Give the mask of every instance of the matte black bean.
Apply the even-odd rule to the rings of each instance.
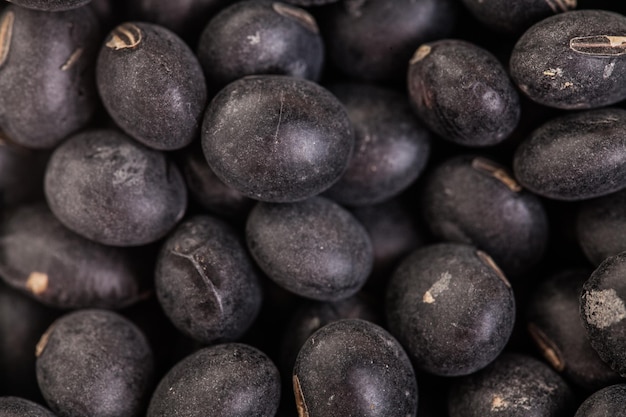
[[[346,111],[339,101],[325,89],[310,81],[293,77],[272,75],[245,77],[226,86],[211,102],[206,112],[203,127],[202,142],[204,153],[210,167],[222,181],[249,197],[262,201],[279,202],[291,202],[304,199],[320,193],[337,181],[347,167],[354,143],[353,130]]]
[[[466,8],[482,23],[494,30],[501,32],[515,34],[521,33],[527,29],[532,25],[554,14],[568,11],[576,8],[577,0],[519,0],[512,2],[505,0],[483,0],[479,1],[471,0],[462,0]]]
[[[335,302],[324,302],[308,301],[297,308],[288,324],[284,329],[281,345],[281,369],[287,370],[290,375],[297,358],[298,353],[309,337],[318,330],[329,323],[344,319],[361,319],[378,324],[382,324],[382,319],[372,305],[363,298],[357,295],[346,299]]]
[[[47,305],[62,309],[91,308],[121,308],[135,302],[144,297],[147,289],[132,253],[93,242],[71,231],[61,224],[44,204],[28,206],[21,206],[5,214],[0,225],[0,275],[4,281],[35,299]]]
[[[431,133],[416,120],[405,96],[394,91],[366,84],[338,84],[330,87],[330,91],[344,104],[355,131],[355,139],[354,152],[347,169],[338,181],[324,195],[342,204],[352,206],[369,205],[382,202],[399,194],[411,185],[421,174],[429,158],[430,150]]]
[[[300,351],[293,372],[293,387],[300,417],[387,416],[415,417],[417,412],[418,392],[413,368],[406,353],[393,336],[379,326],[363,320],[355,319],[345,319],[328,324],[313,334],[306,342]]]
[[[353,295],[363,286],[371,270],[373,257],[371,242],[365,229],[349,212],[330,200],[320,197],[315,197],[298,203],[284,204],[259,203],[251,212],[246,225],[246,240],[251,253],[259,266],[277,284],[298,295],[322,301],[336,301]]]
[[[14,397],[4,396],[0,398],[0,414],[4,417],[56,417],[52,412],[36,403],[22,398]]]
[[[230,82],[247,75],[266,74],[282,74],[317,81],[321,75],[324,59],[324,45],[315,18],[303,9],[279,2],[254,0],[236,3],[224,9],[211,19],[202,33],[198,45],[197,53],[212,91],[217,91]]]
[[[37,377],[40,389],[50,408],[61,417],[77,417],[81,416],[102,417],[130,417],[140,415],[144,407],[152,382],[154,366],[152,352],[145,337],[138,328],[129,321],[116,313],[103,310],[81,310],[62,317],[55,321],[43,335],[37,346]]]
[[[416,47],[420,44],[451,35],[456,21],[457,6],[453,0],[349,0],[336,3],[328,7],[320,18],[320,26],[327,45],[329,59],[334,66],[354,79],[373,81],[401,79],[406,73],[407,63]]]
[[[580,308],[579,300],[583,283],[588,279],[590,272],[583,270],[570,270],[558,274],[541,281],[539,285],[535,288],[526,307],[528,330],[535,344],[547,362],[566,379],[590,392],[620,381],[619,376],[606,365],[592,348],[587,337],[579,314]]]
[[[91,2],[91,0],[6,0],[17,5],[25,8],[38,10],[50,12],[57,11],[61,11],[68,10],[80,7],[87,4]]]
[[[500,354],[511,335],[515,317],[515,301],[510,285],[502,273],[488,255],[469,245],[448,243],[426,246],[415,251],[404,260],[396,270],[389,283],[385,303],[388,325],[391,332],[404,346],[418,368],[437,375],[446,376],[456,376],[470,374],[486,366]]]
[[[161,150],[170,150],[182,148],[199,135],[202,116],[207,102],[207,94],[205,81],[199,62],[189,47],[179,37],[169,30],[157,25],[139,22],[126,22],[113,29],[109,34],[99,53],[96,73],[98,89],[104,105],[110,115],[119,127],[135,139],[147,146]]]
[[[480,156],[464,155],[449,159],[438,165],[426,180],[420,200],[425,222],[435,237],[442,240],[472,244],[489,254],[508,276],[518,277],[535,265],[542,259],[548,244],[548,220],[541,201],[531,193],[524,191],[506,168],[491,160]]]
[[[94,112],[98,101],[94,80],[93,70],[100,39],[100,31],[96,14],[87,6],[72,11],[51,13],[31,10],[12,5],[5,8],[0,16],[0,100],[0,127],[11,140],[20,145],[31,148],[53,148],[69,135],[86,126]],[[55,2],[41,1],[46,4]]]
[[[92,240],[109,245],[122,246],[142,245],[161,239],[183,216],[186,208],[187,196],[184,180],[178,170],[163,153],[147,148],[116,130],[90,130],[73,136],[54,151],[48,165],[45,180],[45,191],[47,200],[53,213],[70,229]]]
[[[486,50],[466,41],[458,40],[442,40],[421,45],[410,60],[407,80],[410,99],[412,105],[420,119],[432,130],[443,138],[458,144],[477,147],[494,145],[504,140],[513,132],[519,121],[521,109],[518,95],[505,70],[496,57]]]
[[[165,375],[153,394],[146,417],[200,417],[208,415],[226,417],[237,417],[241,416],[256,417],[274,416],[278,408],[280,396],[280,377],[275,365],[265,354],[253,347],[242,344],[222,344],[202,349],[182,360]]]
[[[156,289],[160,304],[169,318],[180,331],[193,338],[206,344],[236,340],[249,328],[259,312],[261,301],[261,290],[258,276],[243,242],[227,224],[211,216],[195,216],[180,224],[163,245],[156,266]]]
[[[522,92],[535,101],[546,106],[564,109],[588,109],[610,105],[626,99],[626,58],[624,51],[626,40],[626,17],[620,14],[598,10],[581,10],[567,12],[550,17],[532,26],[518,41],[511,54],[510,65],[511,76]]]
[[[526,140],[521,143],[515,153],[513,167],[516,179],[526,188],[535,193],[549,198],[568,201],[588,199],[605,195],[618,191],[626,186],[626,109],[601,109],[567,115],[551,120],[534,131]]]
[[[603,261],[584,284],[580,298],[580,313],[586,332],[591,344],[602,360],[623,377],[626,377],[626,352],[624,348],[626,341],[626,283],[623,278],[626,274],[626,252],[622,252]]]
[[[626,251],[626,189],[600,198],[587,201],[580,205],[576,221],[576,231],[579,244],[590,262],[597,266],[606,258]]]
[[[581,404],[574,417],[605,417],[609,416],[622,417],[625,415],[624,404],[626,404],[626,384],[619,384],[610,386],[596,392],[589,397]]]
[[[517,354],[504,354],[488,367],[478,373],[455,381],[452,385],[448,403],[449,417],[487,417],[491,416],[524,417],[530,416],[553,417],[566,417],[571,416],[575,405],[574,397],[572,391],[561,377],[547,365],[529,356]]]

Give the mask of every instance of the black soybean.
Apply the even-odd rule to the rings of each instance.
[[[320,19],[320,26],[327,45],[329,59],[334,66],[344,73],[355,79],[371,81],[394,80],[401,79],[406,73],[407,63],[417,45],[451,35],[456,21],[457,4],[449,0],[374,0],[362,1],[343,1],[329,6]]]
[[[91,2],[91,0],[6,0],[21,7],[38,10],[50,12],[56,12],[61,11],[68,10],[80,7]]]
[[[421,45],[410,60],[408,72],[408,89],[411,103],[420,119],[431,129],[445,139],[462,145],[476,147],[493,145],[505,140],[517,125],[521,112],[519,98],[505,70],[496,57],[486,50],[468,42],[460,40],[443,40]]]
[[[116,313],[103,310],[81,310],[64,316],[55,321],[42,337],[37,346],[37,376],[39,387],[50,408],[61,417],[76,417],[80,416],[101,417],[131,417],[140,415],[144,407],[151,388],[154,368],[152,351],[145,337],[138,328],[129,321]]]
[[[187,335],[206,344],[229,341],[239,338],[250,326],[258,314],[261,303],[261,291],[258,277],[243,242],[227,224],[211,216],[195,216],[180,224],[163,245],[156,265],[155,282],[158,299],[166,314],[178,329]]]
[[[532,416],[543,417],[570,417],[575,404],[572,391],[561,377],[547,365],[531,357],[517,354],[504,354],[488,367],[480,372],[458,380],[453,383],[449,398],[449,417],[487,417],[491,416],[524,417]]]
[[[576,7],[577,0],[519,0],[512,2],[505,0],[483,0],[479,1],[471,0],[462,0],[467,9],[482,23],[488,27],[496,31],[514,34],[520,33],[527,29],[533,24],[538,22],[554,14],[568,11]]]
[[[415,251],[404,260],[396,270],[388,285],[385,307],[390,331],[404,346],[418,368],[440,376],[456,376],[470,374],[486,366],[500,354],[511,335],[515,317],[515,302],[510,285],[502,273],[488,255],[469,245],[448,243],[426,246]]]
[[[418,394],[414,371],[407,355],[397,341],[384,329],[367,321],[356,319],[345,319],[328,324],[313,334],[306,342],[300,351],[293,372],[293,386],[300,417],[389,416],[416,417]]]
[[[279,285],[300,296],[323,301],[336,301],[353,295],[363,286],[371,270],[373,259],[371,242],[365,229],[348,211],[330,200],[320,197],[314,197],[302,202],[287,204],[259,203],[251,212],[246,225],[246,238],[248,246],[256,262],[267,275]]]
[[[265,354],[253,347],[242,344],[223,344],[202,349],[180,361],[164,376],[153,394],[146,417],[201,417],[209,415],[223,417],[263,417],[274,416],[278,408],[280,396],[280,380],[278,371],[273,363]]]
[[[96,74],[98,88],[102,101],[108,112],[119,127],[135,139],[147,146],[161,150],[170,150],[182,148],[199,135],[202,115],[206,106],[207,94],[204,76],[198,60],[185,42],[168,29],[152,24],[136,22],[127,22],[115,28],[107,37],[98,57]]]
[[[258,200],[274,202],[290,202],[304,199],[320,193],[337,181],[347,167],[354,143],[353,130],[346,111],[339,101],[325,89],[310,81],[293,77],[274,75],[247,76],[226,86],[211,102],[206,112],[203,125],[202,144],[208,164],[220,179],[245,195]]]
[[[146,289],[139,270],[131,253],[91,241],[71,231],[61,224],[44,204],[28,206],[21,206],[10,212],[5,213],[0,224],[0,275],[4,281],[42,303],[61,309],[92,308],[121,308],[129,305],[144,297]]]
[[[187,196],[184,180],[178,170],[163,153],[147,148],[116,130],[89,130],[73,136],[56,149],[49,162],[45,178],[45,189],[46,197],[52,211],[67,227],[92,240],[109,245],[122,246],[135,246],[153,242],[164,236],[183,216],[186,208]]]
[[[0,127],[11,140],[20,145],[31,148],[52,148],[57,145],[68,135],[84,127],[89,121],[96,109],[97,97],[93,74],[100,37],[100,28],[95,14],[88,6],[65,12],[48,13],[11,5],[5,8],[0,16],[0,121]]]
[[[36,403],[22,398],[14,397],[0,397],[0,415],[3,417],[56,417],[52,412]]]
[[[580,10],[559,14],[545,19],[531,27],[518,41],[511,54],[510,65],[511,76],[520,89],[534,101],[547,106],[564,109],[588,109],[610,105],[626,99],[626,57],[623,53],[626,30],[626,17],[620,14],[598,10]]]
[[[516,150],[513,163],[515,177],[524,187],[537,194],[553,199],[569,201],[588,199],[605,195],[618,191],[626,186],[626,109],[601,109],[562,116],[549,121],[534,131]]]
[[[622,252],[603,261],[584,284],[580,300],[580,312],[585,329],[592,346],[599,355],[602,360],[623,377],[626,377],[626,352],[624,348],[626,341],[626,283],[623,278],[626,274],[626,252]]]
[[[324,45],[315,20],[307,11],[290,5],[278,2],[253,0],[236,3],[217,14],[205,28],[200,38],[197,52],[211,90],[217,91],[230,82],[247,75],[264,74],[283,74],[317,81],[320,76],[324,59]]]
[[[431,133],[417,121],[410,108],[405,96],[390,90],[366,84],[341,84],[330,87],[330,91],[344,104],[354,128],[355,134],[354,152],[347,169],[338,181],[324,195],[342,204],[352,206],[362,206],[383,202],[400,193],[416,180],[423,170],[429,157]]]
[[[580,205],[576,221],[576,231],[579,244],[590,262],[597,266],[607,257],[616,255],[626,250],[626,189],[600,198],[587,201]]]
[[[580,306],[579,299],[583,284],[589,276],[589,272],[582,270],[573,270],[560,273],[542,281],[534,290],[526,309],[528,325],[528,330],[533,340],[545,358],[551,366],[568,380],[588,391],[593,391],[619,381],[619,376],[606,365],[592,348],[587,337],[579,314]]]
[[[596,392],[589,397],[581,404],[574,417],[622,417],[626,416],[624,405],[626,402],[626,384],[619,384],[610,386]]]
[[[540,261],[547,247],[548,241],[548,220],[541,201],[535,196],[525,191],[511,176],[506,168],[484,157],[463,155],[445,161],[435,168],[425,182],[421,202],[424,220],[435,237],[444,240],[472,244],[491,255],[499,266],[511,277],[518,277]]]
[[[337,302],[322,302],[310,301],[302,305],[294,312],[293,316],[283,331],[281,347],[282,369],[287,370],[290,375],[296,360],[298,353],[309,337],[318,330],[329,323],[344,319],[361,319],[378,324],[382,323],[382,319],[369,303],[357,295]]]

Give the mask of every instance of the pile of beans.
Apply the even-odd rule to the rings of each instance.
[[[604,0],[244,0],[9,0],[0,4],[0,417],[336,417],[601,417],[626,415],[626,89],[626,3]]]

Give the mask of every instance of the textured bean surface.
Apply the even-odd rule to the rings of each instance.
[[[31,401],[16,397],[9,397],[5,396],[0,398],[0,414],[3,417],[55,417],[54,414],[45,408]]]
[[[500,354],[511,334],[515,317],[515,302],[510,285],[488,255],[469,245],[459,244],[439,244],[426,246],[415,251],[403,261],[392,276],[387,289],[385,304],[388,325],[391,332],[404,346],[418,368],[441,376],[457,376],[473,373],[489,364]]]
[[[462,145],[478,147],[497,144],[507,138],[517,125],[521,112],[519,99],[506,71],[496,57],[486,50],[468,42],[459,40],[442,40],[420,46],[409,62],[408,75],[408,90],[411,103],[420,119],[432,130],[445,139]]]
[[[152,351],[145,337],[138,328],[129,321],[116,313],[100,310],[82,310],[64,316],[54,322],[42,337],[37,347],[37,379],[43,395],[51,409],[61,417],[77,417],[87,415],[93,417],[130,417],[140,415],[142,411],[151,387],[154,370]]]
[[[246,238],[248,246],[256,262],[271,279],[281,286],[303,297],[327,301],[334,301],[354,295],[364,284],[371,270],[373,257],[371,242],[363,226],[347,211],[335,203],[322,197],[314,197],[303,202],[286,204],[259,203],[250,214],[246,227]]]
[[[261,302],[261,291],[258,276],[244,245],[233,229],[219,219],[207,216],[197,216],[189,219],[183,223],[170,235],[162,248],[156,267],[156,291],[161,305],[170,319],[177,328],[189,336],[206,344],[235,340],[241,336],[250,326],[258,314]]]
[[[437,166],[426,180],[421,197],[421,204],[424,220],[435,237],[444,240],[472,244],[488,253],[505,272],[513,277],[518,277],[541,260],[548,245],[548,220],[541,201],[534,195],[524,190],[512,177],[506,168],[487,158],[469,155],[463,155],[445,161]]]
[[[55,150],[47,168],[45,183],[46,197],[52,211],[67,227],[92,240],[109,245],[124,246],[141,245],[155,241],[164,236],[184,216],[187,200],[186,189],[181,175],[165,154],[145,147],[120,132],[113,130],[92,130],[75,135]]]
[[[357,296],[334,302],[320,302],[310,301],[301,305],[295,312],[283,332],[283,339],[281,345],[281,366],[290,376],[299,351],[312,334],[327,324],[344,319],[360,319],[379,324],[382,320],[377,311],[365,300]]]
[[[160,382],[151,399],[147,417],[200,417],[210,415],[224,417],[267,417],[276,415],[280,396],[280,380],[277,368],[266,355],[251,346],[240,344],[223,344],[204,348],[185,358],[171,369]]]
[[[626,402],[626,384],[620,384],[607,387],[594,393],[583,402],[576,413],[574,417],[606,417],[610,416],[621,417],[626,416],[626,411],[623,406]]]
[[[135,139],[147,146],[162,150],[172,150],[184,147],[199,135],[202,116],[206,105],[207,94],[204,76],[198,60],[188,46],[177,35],[165,28],[152,24],[136,22],[127,22],[115,28],[107,37],[99,53],[96,75],[99,93],[105,107],[118,126]]]
[[[515,153],[513,167],[516,179],[525,187],[535,193],[549,198],[568,201],[589,199],[609,194],[626,187],[626,111],[622,109],[603,109],[572,114],[553,119],[535,130],[518,148]]]
[[[45,11],[60,11],[72,9],[80,7],[91,2],[91,0],[6,0],[21,7]]]
[[[213,100],[205,113],[202,138],[203,150],[209,165],[220,179],[245,195],[262,201],[287,202],[302,200],[322,192],[336,182],[347,167],[354,143],[353,130],[345,109],[336,98],[326,90],[310,81],[284,76],[266,76],[245,77],[228,85]]]
[[[356,319],[345,319],[326,325],[312,335],[306,342],[298,355],[293,374],[293,386],[300,417],[341,417],[399,416],[414,417],[417,411],[418,394],[414,371],[408,357],[398,342],[384,329],[367,321]]]
[[[572,415],[575,402],[572,391],[561,377],[547,365],[531,357],[517,354],[504,354],[487,368],[480,372],[457,381],[453,384],[450,394],[448,408],[450,417],[477,417],[500,416],[505,415],[511,417],[539,416],[544,417],[566,417]]]
[[[581,10],[558,14],[543,20],[530,28],[518,41],[511,54],[510,65],[511,76],[520,89],[529,97],[540,104],[563,109],[585,109],[601,107],[616,103],[626,98],[626,57],[623,53],[623,44],[626,33],[626,17],[620,14],[598,10]]]
[[[53,13],[36,11],[12,5],[5,8],[0,16],[1,39],[0,54],[0,127],[12,141],[29,148],[48,149],[57,145],[67,136],[84,127],[92,117],[98,103],[94,80],[95,59],[100,39],[100,29],[96,16],[88,6],[70,11]]]
[[[228,83],[244,76],[258,74],[283,74],[317,81],[320,77],[324,59],[324,45],[314,17],[305,10],[279,2],[257,1],[238,2],[218,13],[205,28],[199,41],[197,53],[206,75],[210,88],[217,91]]]
[[[584,284],[580,298],[580,312],[585,329],[592,346],[597,352],[602,360],[623,377],[626,377],[626,351],[622,348],[626,342],[626,283],[623,278],[626,274],[626,253],[623,253],[610,257],[603,261]]]

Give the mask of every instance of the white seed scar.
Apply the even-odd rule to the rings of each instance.
[[[258,31],[253,35],[249,35],[246,37],[249,42],[251,45],[255,45],[259,44],[261,40],[260,38],[260,34]]]
[[[422,301],[425,303],[432,304],[438,296],[449,288],[449,285],[452,278],[451,274],[448,272],[444,272],[439,280],[438,280],[424,293]]]
[[[615,66],[615,62],[614,61],[605,66],[603,74],[603,78],[605,79],[610,77],[612,74]]]
[[[585,294],[586,298],[585,307],[585,315],[587,322],[597,328],[602,329],[606,328],[623,320],[626,316],[626,307],[623,301],[619,296],[614,289],[609,289],[605,290],[590,291]]]

